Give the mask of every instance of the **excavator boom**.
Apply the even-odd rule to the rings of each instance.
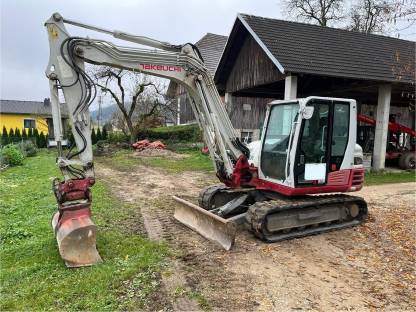
[[[58,154],[57,163],[64,177],[64,181],[55,181],[53,187],[58,203],[58,211],[54,216],[52,225],[56,235],[60,253],[67,265],[72,267],[90,265],[101,261],[95,242],[96,228],[91,219],[91,196],[90,187],[95,183],[91,140],[89,107],[96,97],[96,86],[85,70],[85,63],[110,66],[173,80],[183,85],[192,98],[191,105],[198,123],[201,128],[218,176],[224,181],[233,181],[234,165],[241,157],[248,154],[248,149],[239,140],[219,96],[212,78],[204,64],[196,47],[191,44],[175,45],[145,37],[133,35],[120,31],[112,31],[64,18],[56,12],[45,23],[49,37],[50,57],[46,72],[50,86],[55,139],[57,143]],[[71,25],[107,34],[119,39],[158,49],[154,50],[116,46],[109,41],[70,36],[64,24]],[[63,93],[70,117],[75,144],[65,156],[62,149],[63,133],[60,114],[59,89]],[[77,151],[71,152],[75,146]]]

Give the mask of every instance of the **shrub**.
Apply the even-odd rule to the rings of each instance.
[[[108,127],[104,126],[103,128],[102,135],[102,140],[107,140],[108,138],[108,133],[106,128]]]
[[[13,128],[10,128],[9,133],[9,143],[13,143],[15,139],[14,131]]]
[[[161,140],[173,142],[197,142],[202,141],[201,132],[197,125],[182,125],[184,126],[161,127],[141,130],[138,135],[138,139]]]
[[[93,128],[91,134],[91,141],[93,145],[97,143],[97,138],[95,130],[95,128]]]
[[[96,138],[97,142],[103,140],[102,135],[100,128],[98,128],[96,134]]]
[[[75,145],[75,141],[72,131],[69,131],[68,139],[70,147],[71,145]]]
[[[15,131],[15,142],[20,142],[22,138],[21,135],[20,129],[18,128],[16,128]]]
[[[43,132],[43,130],[39,135],[39,137],[37,141],[37,147],[40,148],[46,148],[47,146],[47,141],[46,137]]]
[[[3,126],[3,128],[1,140],[1,145],[4,146],[8,144],[9,142],[9,136],[7,132],[7,130],[5,126]]]
[[[34,143],[31,141],[26,140],[17,144],[17,146],[21,152],[22,152],[25,157],[32,157],[36,155],[37,153],[37,149]]]
[[[24,156],[20,150],[13,144],[9,144],[7,145],[1,149],[0,154],[0,160],[2,164],[8,164],[9,166],[13,166],[22,165],[23,163]]]
[[[121,132],[112,132],[110,133],[109,133],[107,141],[110,143],[128,143],[130,140],[130,136],[126,135]]]
[[[25,141],[26,141],[28,137],[27,134],[26,130],[27,129],[23,128],[22,135],[22,140]]]

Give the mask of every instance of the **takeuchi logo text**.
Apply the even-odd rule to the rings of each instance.
[[[155,70],[162,71],[177,72],[181,72],[182,68],[179,66],[160,65],[152,64],[140,64],[140,66],[142,69],[143,70]]]

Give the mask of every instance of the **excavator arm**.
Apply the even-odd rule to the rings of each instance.
[[[193,44],[173,45],[145,37],[137,36],[118,31],[112,31],[65,19],[56,12],[45,23],[48,33],[50,49],[49,63],[46,72],[50,87],[55,139],[57,143],[58,154],[57,163],[64,177],[63,181],[54,180],[53,188],[58,202],[58,210],[53,219],[52,224],[55,231],[61,255],[68,266],[76,266],[91,265],[101,260],[95,246],[95,235],[96,229],[90,218],[91,214],[91,196],[90,187],[95,183],[91,140],[89,107],[94,101],[97,91],[94,82],[85,70],[85,63],[110,66],[151,75],[172,80],[183,86],[192,98],[191,105],[196,119],[201,129],[218,177],[227,185],[238,185],[248,167],[249,150],[239,140],[223,105],[213,80],[204,64],[197,48]],[[70,24],[75,26],[108,34],[119,39],[154,48],[154,50],[116,46],[109,41],[70,36],[64,24]],[[60,90],[62,93],[70,118],[76,149],[72,148],[65,155],[62,147],[63,133],[60,108]]]

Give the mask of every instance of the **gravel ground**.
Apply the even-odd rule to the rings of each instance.
[[[416,305],[415,242],[416,222],[415,197],[416,183],[393,184],[369,187],[356,194],[365,198],[369,207],[369,220],[363,225],[349,229],[298,239],[271,244],[265,244],[244,231],[238,232],[234,249],[226,252],[186,228],[173,219],[174,202],[170,196],[179,195],[194,200],[202,187],[217,182],[213,174],[194,172],[178,174],[167,174],[161,170],[142,167],[135,168],[128,172],[117,171],[98,162],[96,170],[98,177],[114,183],[114,193],[122,200],[135,203],[142,213],[149,238],[166,241],[173,251],[170,266],[163,279],[165,301],[175,310],[211,309],[217,311],[238,311],[245,310],[268,311],[316,310],[321,311],[373,311],[380,310],[413,311]]]

